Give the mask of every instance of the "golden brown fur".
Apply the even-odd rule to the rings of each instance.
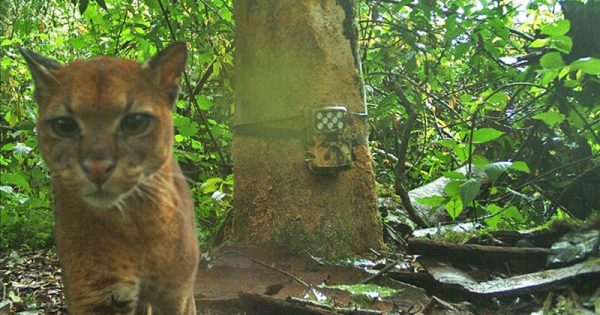
[[[70,314],[149,314],[195,314],[193,287],[198,261],[198,250],[192,201],[188,186],[172,153],[173,130],[171,108],[177,94],[179,77],[185,65],[187,50],[184,43],[177,43],[164,50],[144,65],[132,61],[109,57],[100,57],[86,61],[76,61],[64,66],[26,50],[22,51],[34,78],[39,112],[37,126],[40,151],[52,174],[55,199],[55,229],[56,243],[62,268],[67,304]]]

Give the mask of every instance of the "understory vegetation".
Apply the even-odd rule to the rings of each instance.
[[[551,0],[512,1],[462,0],[434,1],[390,0],[362,0],[357,3],[360,56],[369,117],[370,141],[380,194],[394,198],[444,175],[452,180],[444,189],[446,196],[425,197],[417,200],[454,220],[479,220],[491,228],[523,229],[543,224],[554,218],[586,218],[600,211],[600,28],[595,24],[600,13],[600,2],[565,1],[560,4]],[[52,196],[48,171],[40,158],[35,135],[36,106],[33,100],[31,79],[18,48],[23,47],[64,62],[106,54],[144,61],[174,40],[188,41],[191,50],[187,71],[182,80],[182,92],[175,108],[175,153],[191,185],[196,206],[199,238],[208,243],[215,235],[231,207],[233,178],[230,152],[233,109],[233,52],[235,48],[233,6],[230,0],[67,1],[11,0],[0,5],[0,248],[44,248],[52,245]],[[482,170],[488,180],[484,184],[477,179]],[[466,173],[454,171],[467,164]]]

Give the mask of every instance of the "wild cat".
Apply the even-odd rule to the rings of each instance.
[[[185,43],[177,42],[161,51],[144,64],[114,57],[99,57],[64,65],[25,49],[20,50],[26,60],[35,83],[35,98],[39,107],[37,128],[40,151],[51,173],[55,200],[55,238],[63,276],[67,306],[70,314],[195,314],[193,290],[199,256],[192,199],[186,182],[172,152],[173,130],[171,109],[179,91],[179,80],[186,64],[187,48]]]

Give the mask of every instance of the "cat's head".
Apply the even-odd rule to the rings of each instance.
[[[26,60],[35,83],[35,98],[39,106],[37,129],[40,151],[53,176],[54,181],[65,191],[78,197],[90,205],[101,208],[110,208],[130,194],[136,186],[151,178],[172,155],[173,130],[171,109],[178,93],[180,76],[185,66],[187,54],[186,43],[178,42],[163,50],[144,64],[114,57],[100,57],[83,61],[77,61],[64,65],[28,50],[20,50]]]

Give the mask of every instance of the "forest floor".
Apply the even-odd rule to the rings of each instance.
[[[403,314],[600,314],[600,218],[581,227],[559,224],[531,232],[496,232],[461,242],[440,241],[427,238],[406,238],[404,247],[391,245],[387,249],[371,250],[359,258],[331,261],[279,247],[237,247],[227,246],[204,252],[197,280],[195,293],[199,314]],[[65,314],[59,265],[54,250],[8,251],[0,254],[0,271],[2,275],[2,298],[0,302],[0,315]]]

